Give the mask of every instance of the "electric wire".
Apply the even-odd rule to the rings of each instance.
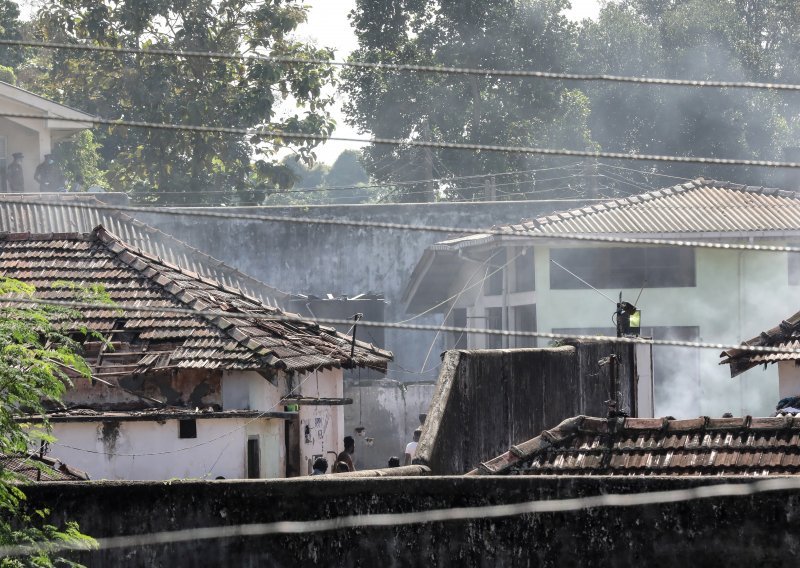
[[[697,342],[681,340],[654,339],[637,337],[621,337],[585,334],[552,333],[535,331],[524,331],[423,324],[399,324],[361,319],[358,326],[426,331],[444,331],[458,333],[486,334],[510,337],[518,336],[560,340],[601,340],[611,343],[661,345],[665,346],[710,349],[721,351],[735,350],[745,352],[787,354],[800,354],[800,348],[763,346],[714,342]],[[317,318],[313,320],[293,314],[284,313],[280,314],[245,314],[223,310],[186,308],[163,306],[150,307],[141,305],[115,304],[111,308],[108,304],[35,298],[10,298],[3,298],[0,304],[27,305],[46,305],[88,309],[96,309],[141,312],[170,313],[198,316],[209,318],[234,316],[238,318],[269,321],[286,321],[313,327],[320,325],[332,326],[352,324],[352,319],[330,318]]]
[[[182,542],[275,535],[302,535],[351,529],[390,528],[410,525],[507,518],[528,515],[575,513],[591,509],[667,505],[707,499],[747,497],[761,493],[781,491],[794,492],[800,489],[800,478],[782,477],[735,483],[727,482],[688,488],[634,493],[608,493],[583,497],[532,500],[519,503],[459,507],[400,513],[378,513],[299,521],[284,521],[195,528],[100,538],[96,540],[96,546],[81,542],[72,541],[44,542],[20,545],[8,545],[0,547],[0,556],[11,557],[33,554],[43,551],[51,553],[73,550],[89,551],[174,544]],[[336,478],[336,483],[347,483],[347,476]],[[321,477],[303,482],[320,483]]]
[[[782,245],[761,245],[746,243],[714,242],[672,239],[609,236],[594,234],[549,233],[515,229],[512,224],[506,228],[488,229],[440,226],[436,225],[413,225],[390,222],[299,217],[247,213],[235,211],[221,212],[214,208],[150,207],[111,205],[99,203],[82,203],[70,201],[45,202],[47,206],[67,208],[143,213],[163,215],[177,215],[204,218],[230,219],[310,225],[344,226],[391,230],[402,230],[441,233],[450,235],[459,234],[484,237],[500,237],[518,242],[551,241],[598,242],[615,244],[714,249],[719,250],[736,250],[778,253],[799,253],[800,248]],[[44,203],[8,196],[0,196],[0,202],[28,205]]]
[[[277,63],[316,66],[347,67],[365,69],[452,75],[464,75],[503,78],[527,78],[566,81],[591,82],[608,82],[663,86],[691,87],[725,89],[748,89],[782,91],[800,91],[800,85],[796,84],[767,82],[676,79],[589,73],[574,73],[432,65],[359,61],[353,59],[346,61],[284,55],[273,55],[191,50],[177,50],[158,48],[123,47],[16,39],[0,39],[0,45],[41,48],[45,49],[144,55],[163,57],[221,59],[243,61],[261,61]]]
[[[99,125],[116,126],[177,131],[229,134],[257,137],[272,138],[278,140],[295,140],[321,142],[332,140],[357,143],[367,145],[381,144],[395,146],[460,150],[479,152],[504,153],[561,157],[598,158],[620,160],[739,166],[778,168],[800,168],[800,163],[780,161],[705,157],[632,154],[610,152],[546,148],[523,146],[493,145],[469,143],[428,141],[416,139],[374,138],[361,138],[346,136],[331,136],[323,134],[291,132],[262,127],[246,128],[215,126],[191,125],[93,117],[89,118],[63,116],[58,118],[64,120],[71,120]],[[46,120],[56,117],[32,113],[25,113],[2,111],[0,117]]]

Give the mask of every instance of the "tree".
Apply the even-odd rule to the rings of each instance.
[[[0,309],[0,454],[13,455],[26,453],[33,444],[41,440],[51,440],[45,412],[50,404],[56,404],[74,376],[87,378],[91,376],[89,366],[81,356],[79,338],[91,333],[88,329],[71,325],[83,319],[78,311],[56,307],[12,304],[4,303]],[[0,545],[30,545],[32,553],[28,558],[0,558],[0,566],[53,566],[59,559],[52,559],[45,546],[49,542],[63,542],[78,546],[89,547],[95,542],[81,533],[74,522],[61,529],[46,523],[47,511],[27,511],[24,505],[25,495],[13,472],[0,468]],[[4,277],[0,279],[0,297],[22,299],[30,298],[35,291],[32,286]],[[16,419],[21,412],[40,416],[45,420],[43,428],[34,430],[23,426]],[[106,300],[107,296],[100,289],[86,290],[73,287],[77,298],[91,301]]]
[[[575,149],[594,149],[587,125],[588,101],[581,92],[569,89],[559,82],[486,77],[397,72],[354,68],[344,71],[342,89],[350,96],[344,107],[349,123],[377,137],[503,145],[568,147]],[[360,45],[351,58],[360,61],[512,69],[567,70],[575,57],[576,26],[560,13],[569,6],[568,0],[503,0],[492,2],[473,0],[358,0],[351,17]],[[364,164],[372,179],[385,182],[446,178],[431,189],[429,184],[398,186],[396,193],[403,201],[426,201],[442,195],[468,199],[483,192],[482,182],[459,179],[464,176],[530,169],[563,161],[503,153],[454,151],[373,145],[364,150]],[[522,174],[504,180],[516,190],[533,191],[532,176]]]
[[[625,75],[734,81],[791,80],[797,67],[795,38],[800,30],[800,10],[795,3],[782,0],[676,0],[672,2],[657,2],[653,0],[626,0],[604,6],[597,21],[583,21],[579,35],[579,71]],[[626,84],[597,83],[584,86],[592,111],[589,121],[593,137],[606,151],[729,158],[781,160],[784,146],[794,145],[791,124],[796,113],[787,104],[787,96],[761,91],[734,89],[709,89],[641,86]],[[691,179],[700,175],[757,184],[780,182],[780,172],[756,168],[715,167],[692,164],[655,164],[653,170]]]
[[[329,99],[320,94],[323,86],[332,80],[331,70],[326,66],[285,64],[259,59],[235,60],[201,57],[160,57],[138,54],[89,53],[63,50],[39,53],[33,65],[42,72],[30,74],[33,87],[59,101],[100,116],[150,122],[249,128],[263,126],[301,133],[326,134],[333,128],[326,110]],[[58,0],[44,4],[36,16],[35,31],[44,40],[107,46],[278,55],[326,59],[332,52],[293,42],[291,33],[305,18],[305,8],[295,0],[260,2],[253,0],[120,0]],[[286,141],[236,135],[139,128],[108,128],[98,132],[97,140],[102,146],[100,154],[108,166],[107,178],[112,187],[131,192],[141,199],[181,203],[229,203],[262,199],[268,189],[283,186],[290,177],[274,154]],[[288,99],[307,111],[278,120],[278,104]],[[294,143],[296,151],[306,162],[314,161],[313,141]]]

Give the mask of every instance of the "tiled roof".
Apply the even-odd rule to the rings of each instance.
[[[95,371],[137,374],[159,369],[184,368],[223,369],[282,369],[292,372],[318,368],[362,366],[384,370],[392,354],[357,340],[354,358],[350,361],[350,338],[333,330],[299,318],[291,321],[256,319],[251,316],[282,316],[285,312],[265,305],[233,289],[179,267],[128,245],[101,227],[88,234],[0,234],[0,273],[36,286],[38,297],[50,299],[71,299],[72,291],[54,286],[59,280],[84,284],[101,284],[116,304],[133,304],[151,308],[176,308],[230,312],[226,317],[217,317],[145,310],[121,312],[112,308],[84,310],[85,323],[91,328],[125,344],[123,349],[96,355]]]
[[[759,335],[743,343],[743,345],[753,346],[783,348],[790,350],[800,350],[800,311],[781,322],[778,326],[763,332]],[[800,353],[785,353],[773,352],[763,353],[734,349],[721,352],[722,360],[719,364],[729,364],[732,378],[759,364],[773,363],[785,360],[800,360]]]
[[[769,418],[740,417],[715,419],[704,417],[688,420],[677,420],[665,418],[597,418],[580,416],[565,421],[552,430],[545,431],[538,437],[513,447],[506,453],[480,465],[472,474],[485,475],[509,474],[526,475],[613,475],[618,476],[641,475],[743,475],[752,476],[800,474],[800,417],[784,416]]]
[[[0,469],[8,471],[15,475],[30,481],[82,481],[90,479],[87,473],[64,464],[56,459],[46,456],[41,457],[35,454],[25,455],[6,455],[0,454]]]
[[[171,236],[120,211],[107,208],[109,204],[88,193],[48,195],[31,194],[19,195],[0,195],[0,231],[14,233],[89,233],[100,224],[128,243],[167,261],[232,288],[239,288],[244,294],[258,299],[270,306],[286,309],[290,295],[264,283]],[[103,194],[103,200],[128,202],[124,194]]]

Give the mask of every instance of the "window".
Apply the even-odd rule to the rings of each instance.
[[[519,256],[516,256],[514,263],[514,292],[522,292],[535,290],[534,253],[532,246],[527,248],[518,250],[517,254],[523,251],[525,252]]]
[[[178,421],[179,427],[179,438],[183,439],[186,438],[197,438],[197,428],[195,419],[187,419]]]
[[[493,251],[492,255],[487,263],[487,270],[486,268],[487,279],[485,287],[485,295],[499,295],[503,293],[504,286],[503,284],[505,269],[501,268],[506,264],[506,249],[502,248],[496,251]]]
[[[580,289],[588,287],[579,278],[598,288],[634,288],[688,287],[695,286],[696,279],[694,250],[689,248],[639,247],[641,248],[599,248],[551,249],[550,254],[553,262],[550,273],[550,284],[552,289]]]
[[[536,331],[536,305],[522,305],[513,308],[514,322],[514,329],[517,331]],[[514,336],[514,343],[517,348],[532,347],[536,347],[536,338],[523,336]]]
[[[260,446],[258,436],[248,437],[247,444],[247,479],[256,479],[260,478]]]
[[[486,316],[486,329],[503,329],[502,314],[503,309],[498,307],[499,308],[486,308],[485,312]],[[503,347],[502,337],[504,336],[492,334],[486,334],[486,349],[499,349]]]
[[[452,312],[452,327],[467,327],[467,310],[464,308],[454,308]],[[464,332],[454,332],[452,335],[452,349],[467,349],[468,345],[467,338],[467,334]]]

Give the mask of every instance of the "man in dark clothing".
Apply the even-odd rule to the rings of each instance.
[[[7,180],[9,193],[24,193],[24,178],[22,165],[21,161],[23,157],[22,153],[16,152],[18,153],[13,153],[13,161],[7,168]]]
[[[326,474],[328,469],[328,463],[326,459],[322,457],[318,457],[314,462],[313,467],[313,476]]]
[[[341,462],[347,464],[349,471],[355,471],[351,456],[355,451],[355,445],[354,438],[350,436],[346,436],[344,439],[344,450],[337,457],[337,463]],[[338,473],[338,467],[337,470]]]
[[[34,180],[39,183],[41,192],[63,191],[63,176],[58,165],[53,158],[52,154],[46,154],[43,162],[36,167],[34,175]]]

